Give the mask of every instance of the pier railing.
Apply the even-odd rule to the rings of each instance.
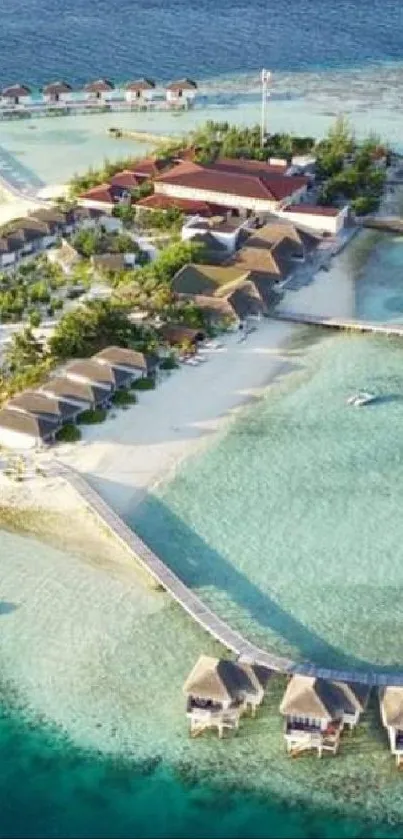
[[[66,480],[76,491],[91,510],[97,515],[100,520],[132,554],[137,562],[142,566],[201,627],[227,648],[246,661],[264,666],[271,670],[289,674],[297,673],[327,679],[382,686],[403,684],[403,674],[379,673],[372,671],[340,670],[320,667],[310,663],[297,663],[287,658],[274,655],[259,648],[247,640],[217,615],[189,588],[178,577],[141,539],[112,509],[91,485],[77,471],[55,460],[50,471]]]

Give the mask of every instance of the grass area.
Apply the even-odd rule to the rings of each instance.
[[[107,410],[105,409],[96,408],[94,409],[86,410],[79,416],[78,421],[81,424],[95,424],[102,423],[106,419],[107,415]]]
[[[173,356],[169,356],[161,361],[159,366],[161,370],[172,370],[176,369],[180,366],[179,365],[175,357]]]
[[[130,387],[135,390],[150,390],[155,389],[155,379],[151,377],[146,377],[135,380]]]
[[[129,391],[125,389],[120,390],[113,394],[112,399],[112,403],[116,406],[129,406],[137,402],[137,396]]]
[[[56,436],[56,440],[59,442],[76,442],[81,439],[81,432],[79,428],[72,422],[68,422],[61,428],[57,431]]]

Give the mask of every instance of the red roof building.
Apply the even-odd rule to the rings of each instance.
[[[81,202],[83,206],[94,207],[99,207],[106,210],[113,207],[118,201],[118,197],[110,184],[106,183],[94,187],[86,191],[79,196]]]
[[[299,203],[306,192],[309,181],[305,176],[290,176],[275,173],[264,165],[253,171],[240,170],[240,165],[235,171],[235,166],[230,168],[229,164],[202,166],[193,162],[184,162],[155,178],[154,184],[155,192],[162,193],[171,197],[212,203],[229,208],[267,212],[275,212],[286,203],[294,202]]]
[[[93,82],[87,83],[84,87],[84,91],[92,97],[96,99],[101,99],[106,98],[113,91],[114,87],[113,83],[106,79],[100,79]]]
[[[183,199],[171,198],[163,194],[154,193],[154,194],[141,199],[136,203],[136,207],[147,210],[166,210],[175,208],[187,215],[197,215],[205,217],[209,217],[213,214],[210,206],[206,202],[192,201]]]
[[[130,171],[140,179],[143,180],[153,179],[160,175],[169,168],[171,168],[171,164],[168,160],[148,158],[140,161],[135,161],[128,167],[128,171]]]
[[[148,101],[153,98],[155,87],[155,82],[147,77],[127,83],[125,87],[125,97],[127,101],[132,102],[140,100]]]
[[[67,83],[63,81],[57,81],[47,85],[43,88],[42,92],[46,99],[50,101],[58,102],[72,92],[72,87]]]
[[[139,187],[143,179],[136,176],[135,173],[129,170],[124,170],[117,173],[111,178],[110,183],[111,187],[118,187],[122,189],[130,190]]]

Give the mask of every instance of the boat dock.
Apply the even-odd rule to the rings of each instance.
[[[102,523],[129,551],[135,560],[202,628],[229,650],[233,651],[242,661],[258,664],[272,670],[286,674],[297,674],[339,681],[359,683],[372,686],[403,685],[403,674],[351,671],[344,671],[320,667],[310,663],[297,663],[287,658],[274,655],[259,648],[247,640],[217,615],[189,588],[178,577],[123,521],[79,473],[58,461],[53,461],[53,465],[48,469],[49,473],[62,478],[72,486],[86,504],[97,516]]]
[[[389,336],[403,337],[403,324],[383,323],[360,321],[353,319],[304,314],[302,313],[283,312],[279,311],[270,315],[274,319],[304,325],[313,325],[330,328],[334,329],[367,333],[382,334]]]

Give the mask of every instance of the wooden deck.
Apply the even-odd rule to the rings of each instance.
[[[403,234],[403,218],[398,217],[368,216],[362,220],[362,227],[390,233]]]
[[[341,330],[388,335],[402,337],[403,335],[403,324],[383,323],[360,321],[352,319],[311,315],[301,313],[283,312],[279,311],[272,314],[273,319],[300,324],[314,325],[324,327]]]
[[[403,674],[350,671],[343,671],[321,667],[308,663],[296,663],[290,659],[272,654],[257,647],[246,639],[219,617],[160,560],[147,546],[134,531],[130,529],[79,473],[64,464],[54,461],[54,465],[49,471],[67,481],[76,491],[87,505],[132,554],[134,558],[172,597],[202,628],[227,648],[246,661],[264,666],[272,670],[288,674],[296,673],[315,676],[324,679],[354,682],[370,685],[403,685]]]

